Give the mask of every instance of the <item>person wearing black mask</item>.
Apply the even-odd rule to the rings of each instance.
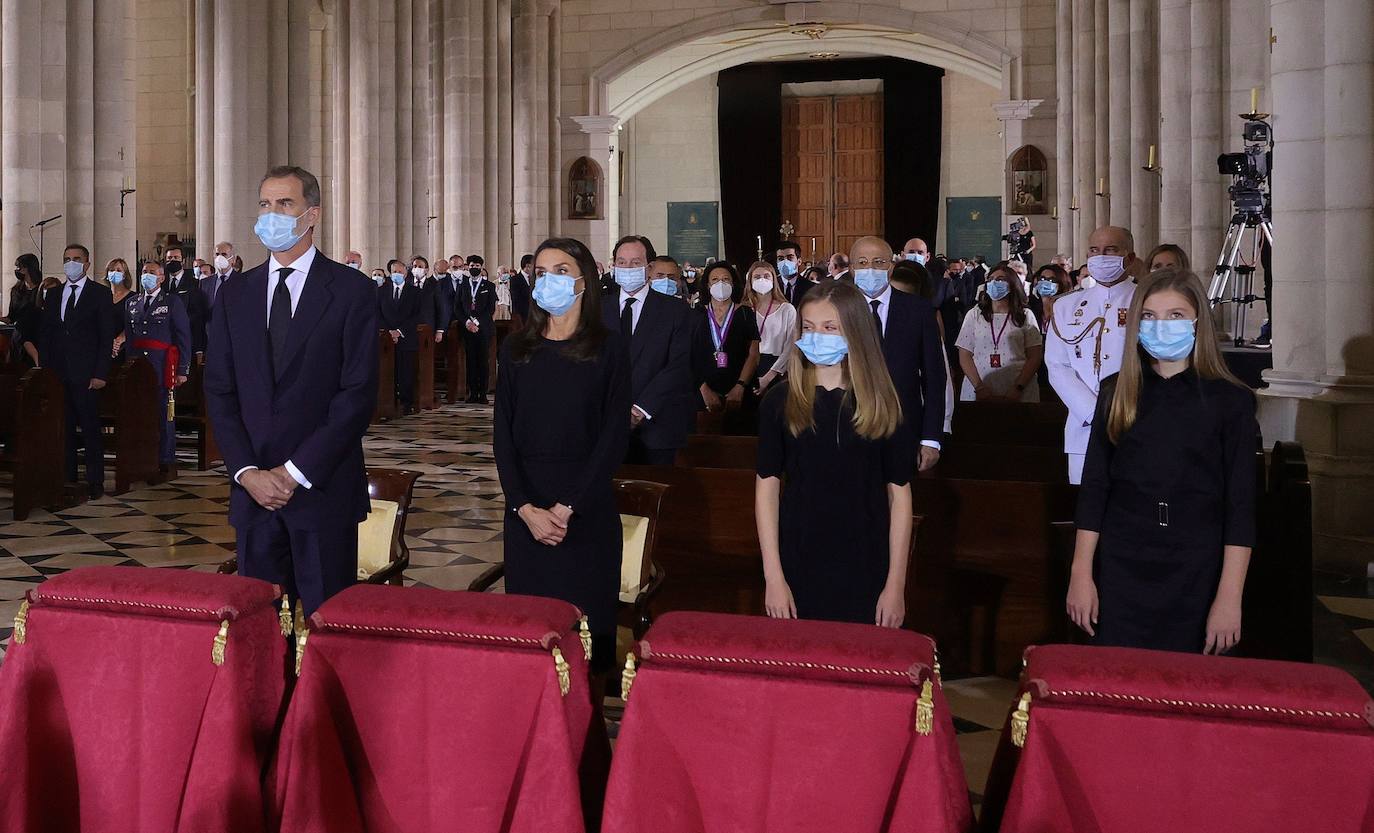
[[[496,303],[496,288],[484,275],[484,262],[479,255],[470,255],[467,262],[469,281],[459,291],[458,306],[461,313],[467,362],[468,402],[476,404],[488,404],[490,344],[495,332],[494,318]]]
[[[16,282],[11,288],[8,315],[0,320],[14,325],[15,329],[10,360],[28,366],[36,366],[38,362],[37,343],[41,321],[42,296],[40,285],[42,281],[39,261],[35,255],[26,253],[16,259],[14,273]]]
[[[165,251],[163,265],[166,289],[179,297],[190,321],[191,335],[191,348],[194,353],[201,354],[205,352],[206,338],[206,325],[208,305],[197,280],[183,266],[184,257],[182,249],[178,246],[171,246]]]
[[[701,287],[698,281],[698,269],[688,261],[682,268],[682,277],[685,288],[684,298],[690,308],[695,309],[699,307],[702,301]]]

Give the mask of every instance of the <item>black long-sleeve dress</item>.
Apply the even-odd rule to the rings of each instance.
[[[845,390],[816,387],[814,405],[815,428],[793,437],[786,424],[787,387],[779,384],[764,395],[760,408],[757,474],[762,478],[781,477],[779,545],[781,564],[800,618],[874,623],[877,602],[886,582],[890,561],[890,518],[887,485],[907,485],[916,471],[916,442],[910,429],[902,424],[894,435],[882,440],[866,440],[855,434]]]
[[[1221,577],[1224,546],[1253,547],[1255,534],[1257,420],[1253,392],[1224,380],[1202,379],[1191,369],[1168,379],[1158,376],[1142,353],[1143,381],[1135,423],[1114,446],[1107,435],[1107,417],[1119,377],[1104,379],[1089,442],[1077,511],[1077,528],[1101,533],[1092,569],[1100,602],[1094,644],[1198,652],[1204,647],[1206,623]]]
[[[587,615],[594,640],[593,668],[605,671],[612,663],[623,537],[611,478],[626,452],[631,402],[628,353],[617,333],[609,332],[597,356],[585,362],[565,356],[559,342],[545,339],[525,362],[511,361],[509,340],[502,345],[494,417],[494,452],[507,507],[504,536],[505,577],[507,592],[558,598],[576,605]],[[547,510],[560,502],[574,510],[564,541],[553,547],[537,542],[516,512],[526,502]]]

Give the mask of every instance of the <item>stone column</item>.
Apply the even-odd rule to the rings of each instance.
[[[1096,181],[1096,131],[1095,118],[1097,113],[1094,89],[1096,58],[1093,0],[1074,0],[1073,23],[1074,42],[1073,77],[1074,150],[1073,159],[1074,193],[1078,207],[1075,216],[1074,242],[1082,249],[1096,224],[1097,199],[1094,194]],[[1075,252],[1075,262],[1081,262],[1086,251]]]
[[[1150,145],[1155,145],[1158,154],[1159,105],[1158,44],[1157,40],[1158,0],[1132,0],[1129,11],[1130,79],[1129,146],[1130,224],[1139,248],[1150,249],[1159,242],[1159,174],[1143,170],[1148,161]]]
[[[92,272],[102,274],[106,262],[116,256],[132,259],[135,248],[135,194],[128,195],[122,217],[119,208],[122,188],[134,188],[136,94],[132,51],[134,20],[130,0],[94,0],[92,23],[94,60],[93,73],[94,172],[93,179],[93,228],[90,239],[93,259]]]
[[[563,159],[558,175],[560,182],[565,181],[574,161],[583,156],[587,156],[599,165],[603,173],[600,219],[586,220],[565,219],[561,223],[563,233],[583,241],[593,252],[603,259],[608,255],[613,243],[611,218],[616,204],[608,198],[614,185],[613,170],[610,148],[617,144],[617,117],[600,115],[566,116],[563,121]],[[566,217],[566,205],[560,209]]]
[[[514,211],[513,260],[530,251],[551,232],[548,182],[557,175],[549,166],[550,130],[548,62],[549,48],[549,15],[538,2],[521,2],[516,4],[511,55],[513,60],[512,164],[514,173],[513,194]]]
[[[1192,46],[1190,71],[1191,88],[1192,184],[1191,241],[1186,247],[1191,259],[1198,265],[1215,262],[1229,217],[1223,216],[1222,204],[1226,199],[1223,182],[1218,175],[1215,161],[1222,148],[1222,51],[1219,47],[1222,34],[1221,0],[1192,0],[1191,17]]]
[[[547,56],[547,93],[548,105],[545,135],[548,142],[546,163],[547,167],[549,225],[545,233],[550,236],[561,236],[563,232],[564,207],[562,165],[563,153],[562,142],[563,128],[561,88],[561,48],[549,48]],[[554,5],[548,17],[547,44],[562,44],[561,6]]]
[[[1057,0],[1056,11],[1055,47],[1056,63],[1056,190],[1052,204],[1056,207],[1058,215],[1057,228],[1058,250],[1072,256],[1076,263],[1080,260],[1074,235],[1076,214],[1068,209],[1075,190],[1074,161],[1074,96],[1073,67],[1074,63],[1073,0]]]
[[[214,191],[214,133],[211,128],[214,120],[215,61],[214,0],[196,0],[194,11],[195,40],[196,46],[195,65],[194,152],[195,156],[194,225],[199,255],[213,254],[213,246],[220,241],[215,238]]]
[[[213,84],[214,118],[214,226],[213,241],[232,240],[247,269],[267,258],[267,253],[250,231],[257,215],[258,187],[262,175],[273,162],[268,161],[269,126],[267,117],[270,93],[265,65],[254,67],[266,38],[259,21],[268,13],[265,0],[244,0],[236,4],[215,3],[214,45],[215,53],[214,77],[205,81]]]
[[[1094,47],[1092,81],[1092,97],[1095,111],[1094,170],[1092,177],[1092,188],[1094,192],[1109,193],[1112,158],[1110,140],[1112,111],[1110,93],[1111,56],[1109,46],[1108,7],[1109,0],[1093,0],[1093,35]],[[1093,203],[1096,210],[1094,227],[1105,225],[1111,220],[1109,197],[1096,197]],[[1097,179],[1103,179],[1102,188],[1097,187]]]
[[[1159,88],[1161,117],[1159,162],[1162,166],[1160,225],[1158,240],[1190,247],[1192,232],[1192,138],[1190,96],[1191,92],[1190,70],[1192,34],[1190,0],[1159,0],[1160,83]],[[1205,45],[1215,48],[1215,43]]]
[[[495,178],[497,205],[497,231],[495,248],[489,250],[489,256],[508,264],[518,254],[513,251],[514,227],[514,211],[513,132],[512,11],[512,0],[495,0],[494,31],[489,31],[488,38],[495,48],[495,74],[497,81],[497,95],[495,99],[496,120],[501,138],[497,146]]]
[[[1110,157],[1108,166],[1109,214],[1112,223],[1134,229],[1131,181],[1134,168],[1132,146],[1133,110],[1140,105],[1133,98],[1134,87],[1132,73],[1138,50],[1132,42],[1130,26],[1130,0],[1108,0],[1108,40],[1110,55],[1108,78],[1110,96],[1109,111]]]

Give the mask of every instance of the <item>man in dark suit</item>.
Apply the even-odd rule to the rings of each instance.
[[[433,321],[422,321],[422,323],[432,323],[435,329],[436,344],[442,344],[445,338],[449,336],[449,329],[452,324],[457,306],[457,281],[450,271],[450,261],[442,258],[434,263],[433,277],[429,280],[435,285],[432,302],[425,315]]]
[[[632,431],[625,461],[632,464],[673,465],[677,450],[685,445],[696,414],[690,363],[691,311],[686,304],[652,290],[646,278],[650,264],[672,259],[657,257],[649,239],[634,235],[622,238],[613,249],[613,276],[617,286],[615,293],[603,297],[602,321],[613,328],[618,321],[623,340],[628,341],[631,361],[632,407],[628,416]]]
[[[221,242],[215,245],[215,254],[211,264],[211,273],[207,276],[202,276],[199,282],[199,286],[206,303],[206,323],[212,318],[216,300],[220,289],[226,281],[238,274],[232,267],[232,260],[234,256],[234,249],[232,244],[228,242]]]
[[[800,309],[800,304],[806,293],[814,284],[800,276],[800,245],[792,241],[783,241],[775,248],[776,264],[781,282],[781,289],[786,300],[796,308]]]
[[[420,288],[405,274],[406,266],[401,260],[393,259],[387,265],[388,281],[376,289],[378,323],[380,328],[388,331],[395,346],[395,374],[396,392],[403,414],[415,413],[415,389],[417,370],[418,336],[416,329],[422,318],[422,298]]]
[[[171,246],[165,251],[163,266],[166,291],[178,295],[188,316],[191,330],[191,348],[193,353],[204,353],[206,346],[206,329],[208,304],[199,287],[199,280],[190,271],[185,269],[183,250],[178,246]]]
[[[458,304],[462,320],[466,355],[468,394],[467,403],[488,404],[489,362],[490,345],[495,333],[494,315],[496,307],[496,289],[494,283],[484,275],[484,266],[479,256],[469,256],[467,267],[469,279],[459,291]]]
[[[521,259],[519,271],[510,276],[510,288],[512,315],[521,323],[528,317],[532,288],[534,282],[533,267],[533,254],[524,254]]]
[[[867,296],[879,334],[887,364],[902,405],[906,421],[920,440],[919,467],[921,471],[929,470],[938,462],[943,431],[946,390],[946,374],[934,308],[929,301],[914,294],[893,291],[889,281],[894,264],[891,246],[881,238],[869,236],[854,242],[849,257],[855,284]]]
[[[83,245],[71,244],[63,252],[65,282],[48,290],[44,300],[39,336],[39,363],[56,373],[63,386],[65,402],[65,475],[68,482],[77,482],[77,429],[79,425],[85,448],[86,479],[90,498],[97,499],[104,494],[104,466],[102,429],[99,413],[99,391],[105,386],[110,366],[113,340],[117,332],[111,289],[88,278],[89,252]]]
[[[277,583],[302,602],[307,617],[325,600],[356,581],[358,525],[370,509],[362,441],[377,399],[377,290],[366,275],[330,260],[314,248],[314,231],[321,219],[320,188],[315,176],[295,166],[271,169],[260,185],[259,239],[273,253],[267,262],[222,285],[210,331],[204,390],[208,414],[232,481],[229,520],[236,530],[239,569],[243,575]]]

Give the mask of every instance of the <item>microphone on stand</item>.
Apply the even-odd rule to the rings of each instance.
[[[45,226],[50,223],[62,218],[62,213],[38,222],[32,225],[30,228],[40,228]]]

